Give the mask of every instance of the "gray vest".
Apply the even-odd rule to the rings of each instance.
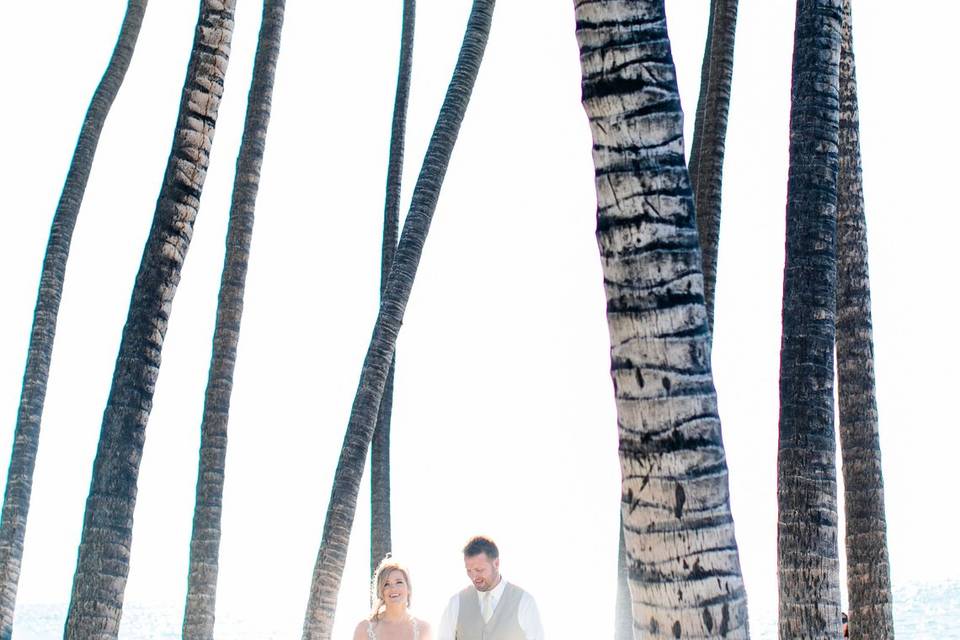
[[[473,587],[468,587],[459,593],[459,610],[455,636],[456,640],[525,640],[526,636],[520,626],[518,616],[519,605],[524,591],[508,582],[490,620],[484,624],[476,591]]]

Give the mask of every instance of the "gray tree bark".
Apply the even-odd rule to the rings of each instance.
[[[382,247],[380,292],[383,297],[395,253],[399,226],[399,210],[404,149],[406,116],[411,75],[415,24],[416,0],[404,0],[401,36],[401,45],[397,87],[393,114],[387,176]],[[392,412],[393,384],[396,363],[394,358],[389,370],[380,404],[371,447],[371,576],[375,572],[377,565],[392,549],[391,530],[390,483],[390,432]]]
[[[632,604],[629,586],[629,561],[627,556],[623,526],[623,518],[621,509],[618,549],[618,567],[617,588],[615,612],[615,640],[634,640]]]
[[[43,264],[29,345],[0,523],[0,639],[5,640],[11,636],[29,506],[48,376],[67,261],[73,233],[103,126],[130,64],[147,5],[147,0],[129,0],[117,41],[107,67],[88,108],[52,224]]]
[[[704,283],[704,300],[709,327],[712,335],[721,209],[722,173],[733,67],[738,0],[712,0],[702,67],[700,88],[688,169],[694,197]],[[620,640],[631,640],[633,636],[630,620],[626,551],[621,532],[619,552],[618,591],[615,639]]]
[[[712,333],[714,313],[721,209],[722,175],[734,58],[734,47],[738,4],[738,0],[712,0],[707,39],[701,73],[701,82],[689,162],[690,181],[694,195],[704,281],[704,296],[709,325]]]
[[[894,638],[890,569],[888,552],[875,380],[868,253],[859,138],[859,115],[854,55],[852,45],[852,17],[850,0],[843,0],[843,23],[839,77],[840,106],[839,135],[839,168],[837,194],[837,237],[838,267],[836,335],[840,439],[845,502],[847,577],[850,637],[868,640],[889,640]]]
[[[592,131],[598,205],[597,236],[603,270],[611,344],[611,369],[617,404],[623,486],[622,511],[635,635],[647,638],[749,638],[746,600],[729,502],[727,471],[710,365],[710,334],[705,306],[693,197],[683,154],[683,121],[662,1],[580,0],[574,2],[583,79],[583,103]]]
[[[836,291],[836,212],[838,157],[839,79],[841,0],[798,0],[792,74],[788,192],[786,212],[786,238],[783,292],[778,463],[778,531],[779,635],[782,640],[811,639],[834,640],[840,636],[840,600],[837,531],[836,458],[833,389]]]
[[[366,454],[374,431],[376,415],[395,350],[396,341],[423,247],[452,151],[479,69],[488,38],[495,0],[474,0],[457,63],[421,168],[387,283],[369,347],[364,360],[359,383],[335,474],[320,547],[315,565],[302,636],[306,640],[329,640],[333,627],[337,596],[344,566]]]
[[[280,48],[285,6],[285,0],[265,0],[247,107],[243,133],[237,161],[226,242],[225,259],[218,299],[217,317],[203,413],[195,505],[190,550],[188,584],[182,633],[183,640],[213,640],[215,615],[222,508],[230,404],[243,307],[243,300],[260,174],[271,110],[274,79]]]
[[[64,638],[71,640],[104,640],[117,638],[128,571],[138,473],[169,316],[192,233],[207,169],[229,56],[235,0],[202,0],[184,85],[174,137],[153,221],[135,283],[104,415],[85,513]]]

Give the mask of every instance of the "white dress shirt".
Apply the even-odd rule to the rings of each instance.
[[[545,637],[537,606],[532,596],[524,590],[519,603],[518,614],[518,622],[527,640],[544,640]],[[451,597],[442,616],[438,630],[437,640],[455,640],[456,631],[459,612],[459,602],[460,594],[456,593]],[[490,591],[492,600],[491,605],[494,612],[495,612],[506,586],[506,581],[501,577],[499,583]],[[475,590],[482,611],[482,593]]]

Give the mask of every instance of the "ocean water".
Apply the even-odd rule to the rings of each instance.
[[[910,583],[894,587],[894,610],[895,630],[899,640],[960,640],[960,578],[940,583]],[[119,637],[124,640],[162,640],[179,638],[183,611],[182,604],[145,607],[131,606],[125,607]],[[62,637],[66,605],[25,604],[17,608],[13,637],[17,640],[47,640]],[[217,619],[216,637],[225,640],[241,639],[274,640],[297,638],[300,634],[300,620],[294,620],[268,628],[239,617],[232,618],[221,616]],[[755,640],[777,640],[775,611],[752,612],[751,635]],[[560,630],[547,628],[552,640],[583,640],[565,638]]]
[[[123,640],[172,640],[181,638],[183,603],[175,605],[167,604],[148,606],[125,606],[119,636]],[[57,605],[27,604],[18,607],[15,614],[13,638],[17,640],[48,640],[62,638],[67,606],[65,602]],[[289,620],[266,627],[263,622],[248,620],[241,616],[217,616],[215,633],[217,638],[226,640],[239,639],[285,640],[300,637],[302,629],[302,620]]]
[[[935,583],[907,583],[894,586],[894,628],[898,640],[960,640],[960,577],[958,579]],[[757,612],[751,611],[751,637],[755,640],[777,640],[776,610]]]

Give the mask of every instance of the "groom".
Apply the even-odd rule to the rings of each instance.
[[[532,596],[515,585],[504,580],[499,571],[499,551],[492,539],[477,535],[469,541],[463,550],[466,573],[473,584],[453,596],[450,600],[442,616],[438,631],[438,640],[544,640],[544,634],[536,604]]]

